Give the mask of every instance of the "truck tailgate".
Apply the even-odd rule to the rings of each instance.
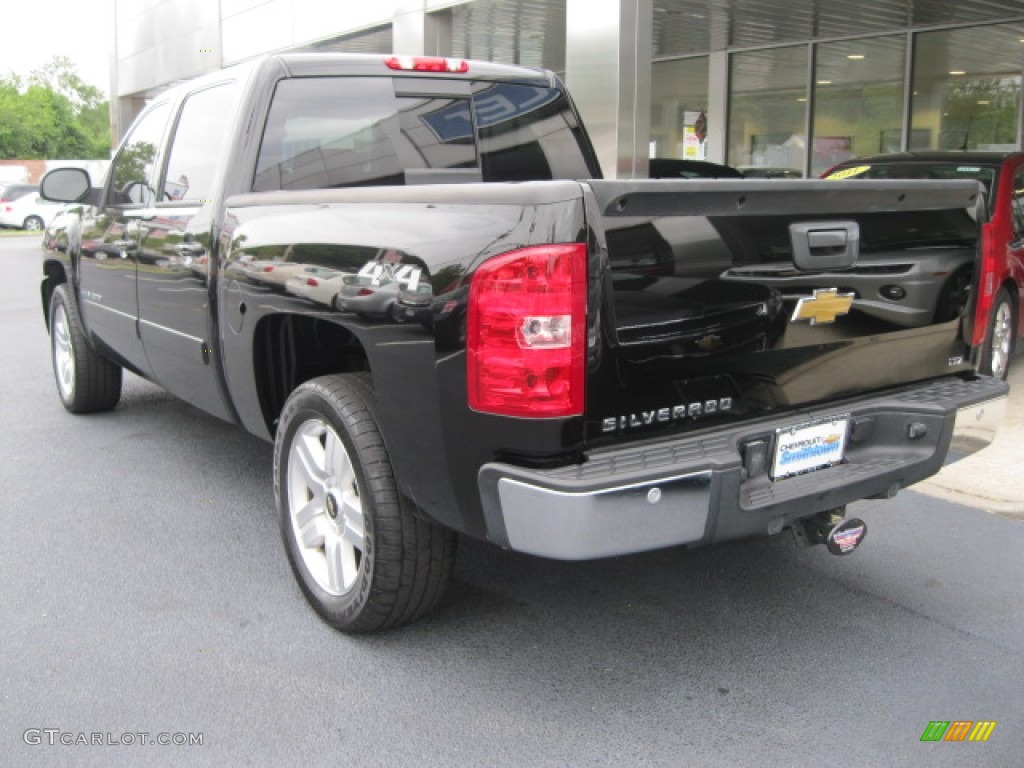
[[[969,321],[978,254],[979,187],[972,182],[744,180],[708,181],[588,181],[587,216],[602,256],[601,346],[592,352],[587,384],[586,434],[589,447],[722,424],[972,370]]]

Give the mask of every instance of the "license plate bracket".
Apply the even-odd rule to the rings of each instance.
[[[770,477],[774,481],[834,466],[842,462],[844,458],[850,420],[849,413],[802,423],[794,426],[776,430],[774,453]]]

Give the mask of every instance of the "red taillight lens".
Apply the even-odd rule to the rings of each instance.
[[[262,271],[266,273],[268,273],[274,271],[274,267],[272,266],[264,266]]]
[[[975,319],[972,338],[972,346],[979,346],[983,344],[987,330],[989,314],[991,312],[996,288],[995,281],[998,260],[996,252],[996,239],[993,235],[992,222],[986,222],[981,228],[981,262],[979,287],[975,310]]]
[[[318,281],[314,278],[308,278],[306,282],[307,286],[313,287],[317,287],[319,285]]]
[[[533,247],[507,253],[484,262],[473,275],[469,295],[467,334],[467,378],[469,406],[474,410],[501,415],[532,417],[560,417],[582,415],[584,407],[587,271],[585,244],[559,244]]]
[[[374,291],[368,288],[362,288],[357,292],[356,296],[361,297],[369,296],[374,294]]]
[[[470,69],[466,60],[436,57],[392,56],[384,60],[387,67],[394,70],[426,72],[455,73],[466,73]]]

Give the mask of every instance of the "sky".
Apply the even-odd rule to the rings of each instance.
[[[109,68],[113,38],[113,0],[3,0],[0,15],[0,75],[7,75],[12,72],[24,76],[50,61],[54,55],[65,55],[73,61],[80,77],[107,95],[110,85]]]

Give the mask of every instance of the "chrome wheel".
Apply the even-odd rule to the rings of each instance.
[[[376,420],[376,401],[369,372],[355,372],[317,377],[299,385],[287,399],[277,424],[274,453],[274,487],[284,548],[301,591],[318,614],[333,627],[349,633],[374,632],[412,622],[436,606],[449,582],[455,557],[456,537],[452,532],[416,513],[411,500],[403,498],[396,482],[390,456]]]
[[[356,583],[364,556],[364,516],[357,479],[351,458],[338,434],[325,420],[311,419],[302,423],[294,433],[288,452],[286,490],[292,528],[304,565],[319,587],[329,594],[338,596],[348,593]]]
[[[1006,377],[1012,344],[1013,328],[1013,314],[1009,302],[1000,302],[996,309],[992,322],[990,349],[990,367],[992,376],[1001,379]]]
[[[52,325],[54,367],[57,374],[57,381],[61,396],[64,401],[69,402],[74,399],[75,373],[75,363],[74,350],[69,329],[68,317],[63,304],[59,304],[55,307]]]
[[[23,226],[26,231],[41,231],[43,228],[44,221],[36,216],[30,216],[24,221]]]

